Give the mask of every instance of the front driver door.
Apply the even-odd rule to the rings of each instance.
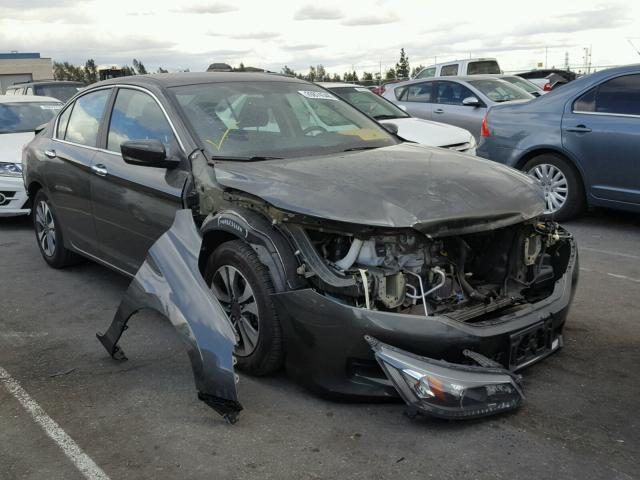
[[[448,81],[437,81],[435,87],[435,104],[433,107],[433,120],[463,128],[472,133],[477,140],[479,140],[481,123],[487,108],[483,103],[481,106],[469,106],[463,105],[464,98],[473,97],[478,98],[478,96],[465,86],[456,82]]]
[[[133,275],[143,262],[149,248],[171,226],[177,209],[182,208],[182,192],[188,173],[187,160],[168,121],[164,112],[155,98],[145,91],[124,87],[118,89],[104,134],[105,150],[97,153],[94,162],[97,172],[91,179],[92,202],[97,234],[102,258],[113,266]],[[125,164],[120,153],[121,142],[141,139],[158,139],[165,145],[167,156],[181,159],[180,166],[172,169]]]
[[[562,140],[564,148],[571,152],[579,163],[585,176],[585,183],[590,194],[596,198],[613,201],[640,204],[640,73],[628,75],[623,75],[606,81],[592,88],[568,105],[562,120]]]

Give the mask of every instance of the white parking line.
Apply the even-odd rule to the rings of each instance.
[[[640,279],[638,279],[624,275],[612,273],[610,272],[604,272],[583,267],[580,267],[580,271],[591,272],[593,272],[613,277],[618,279],[630,281],[636,283],[640,283]]]
[[[637,255],[620,252],[604,250],[595,248],[580,246],[579,250],[589,251],[599,253],[626,258],[634,259],[636,260],[640,260],[640,256]]]
[[[40,425],[48,436],[61,448],[64,453],[81,473],[89,480],[110,480],[106,474],[74,441],[39,405],[4,368],[0,367],[0,381],[4,384],[7,389],[19,402],[31,416],[36,423]]]

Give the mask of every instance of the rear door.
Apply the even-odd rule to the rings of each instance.
[[[435,103],[433,107],[433,120],[463,128],[469,131],[478,139],[480,134],[480,129],[483,117],[486,111],[486,107],[483,102],[480,106],[469,106],[463,105],[464,98],[473,97],[478,98],[478,96],[465,86],[457,82],[440,80],[435,83],[434,93],[435,95]]]
[[[94,256],[98,254],[95,227],[92,214],[90,195],[90,183],[92,162],[97,151],[97,142],[99,129],[112,89],[107,88],[90,92],[80,97],[59,115],[56,125],[56,130],[48,148],[44,153],[46,164],[44,173],[49,196],[54,206],[63,229],[65,240],[77,249]]]
[[[135,273],[143,262],[149,248],[172,224],[176,210],[182,207],[182,192],[188,173],[187,160],[172,127],[158,101],[148,92],[140,89],[121,87],[116,93],[111,112],[106,121],[102,140],[104,148],[97,153],[94,161],[95,171],[91,178],[92,205],[97,235],[101,250],[101,257],[115,267],[131,274]],[[119,147],[125,140],[157,139],[163,143],[169,157],[175,157],[181,160],[180,167],[171,169],[133,165],[123,162]]]
[[[584,93],[572,103],[568,105],[562,120],[562,139],[564,148],[571,152],[580,164],[585,175],[588,188],[593,196],[601,199],[640,204],[640,133],[640,72],[607,80]]]
[[[433,105],[432,100],[433,97],[432,93],[433,81],[426,81],[424,82],[415,83],[399,88],[395,89],[396,100],[393,102],[406,107],[406,111],[415,117],[430,120],[432,119],[432,109]]]

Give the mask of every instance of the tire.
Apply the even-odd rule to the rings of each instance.
[[[43,258],[49,266],[59,269],[79,263],[81,257],[65,247],[60,223],[56,215],[54,207],[46,194],[43,190],[39,190],[36,195],[33,203],[32,212],[32,219],[37,242],[40,252]]]
[[[281,326],[273,303],[269,297],[274,291],[272,282],[268,270],[259,260],[253,249],[243,241],[235,240],[221,244],[209,257],[205,269],[205,280],[229,316],[234,326],[238,340],[236,351],[237,365],[240,370],[253,376],[263,376],[280,369],[283,363],[284,351]],[[229,283],[233,294],[229,295]],[[252,296],[248,296],[247,285]]]
[[[546,208],[545,217],[552,220],[565,221],[578,215],[583,211],[585,204],[585,195],[583,183],[575,167],[568,161],[562,157],[554,154],[541,154],[528,161],[523,167],[523,171],[540,181],[545,191]]]

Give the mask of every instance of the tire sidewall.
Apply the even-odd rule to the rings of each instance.
[[[34,199],[32,218],[33,225],[37,243],[40,252],[44,260],[51,266],[58,268],[62,267],[65,263],[64,260],[65,250],[61,225],[56,214],[54,206],[46,193],[41,188],[37,193]],[[49,208],[54,221],[55,229],[55,240],[56,244],[55,251],[53,256],[47,256],[43,250],[37,235],[36,216],[36,211],[40,202],[45,201]]]
[[[259,323],[259,334],[257,346],[249,355],[243,357],[237,356],[237,366],[241,370],[254,375],[262,375],[270,373],[280,367],[282,354],[281,349],[281,327],[273,304],[270,297],[274,290],[266,269],[258,260],[252,248],[244,242],[238,240],[221,244],[211,255],[207,262],[204,275],[206,283],[210,287],[215,272],[221,267],[227,265],[236,268],[245,278],[251,287],[257,304]]]

